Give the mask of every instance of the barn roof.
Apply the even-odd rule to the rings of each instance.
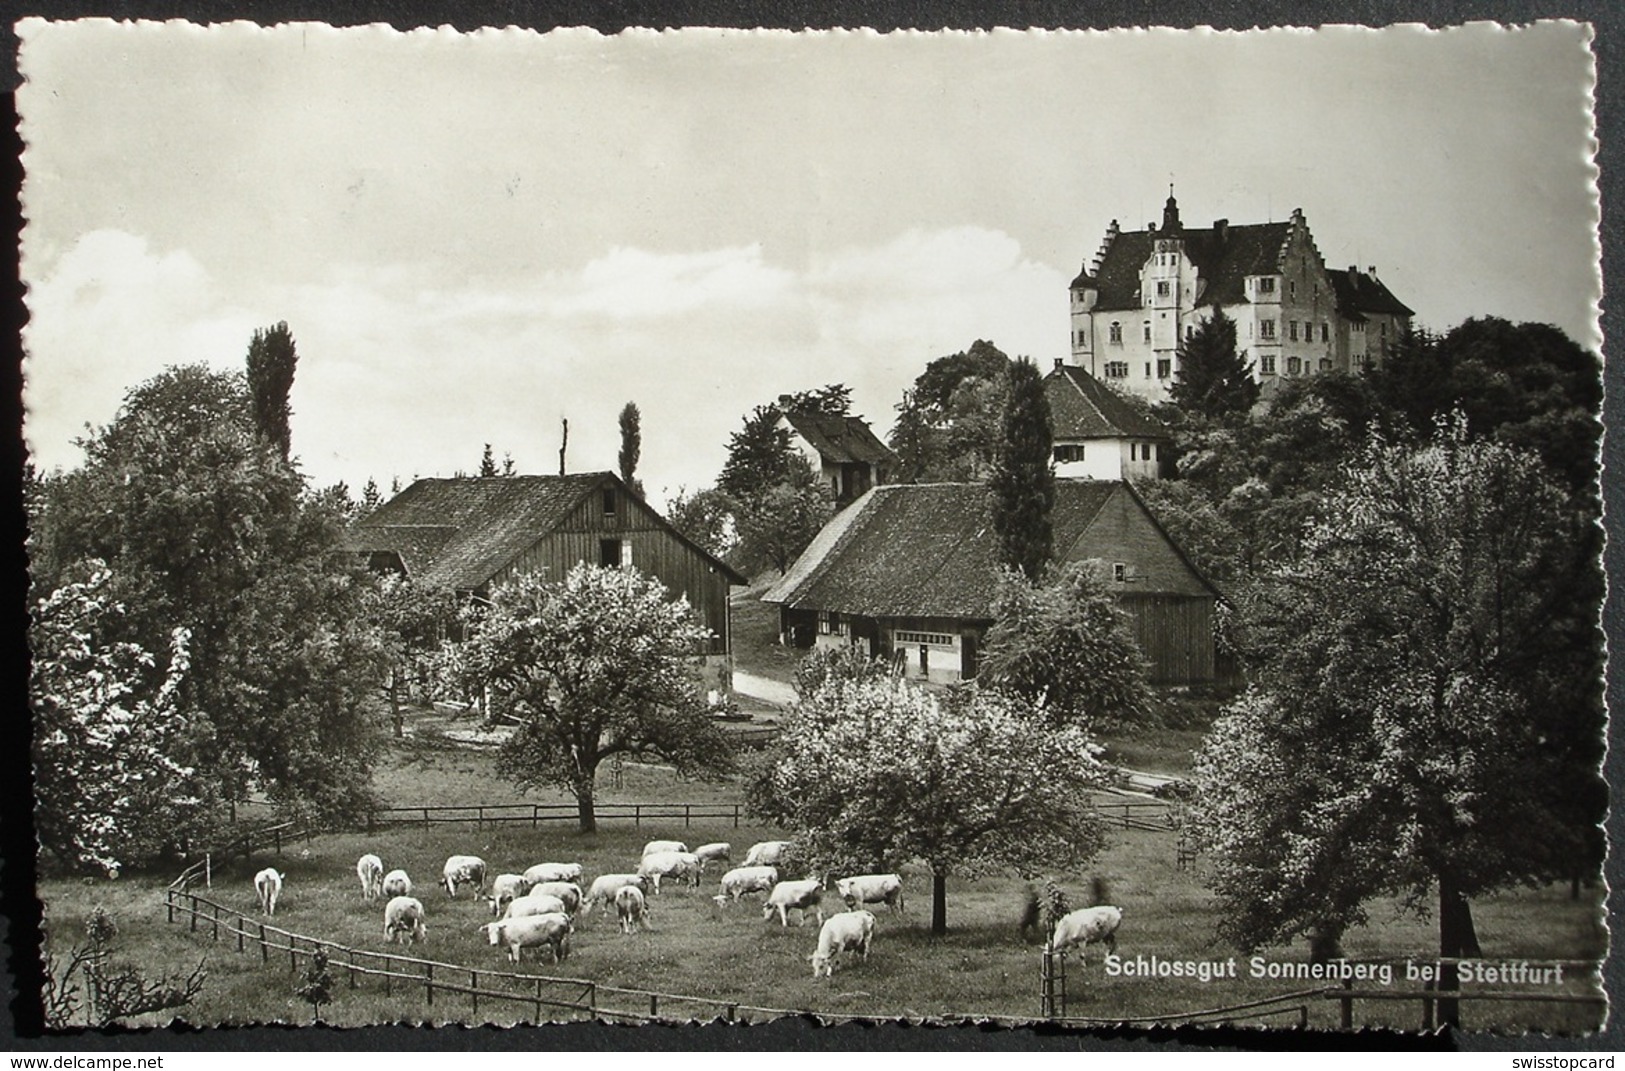
[[[1169,440],[1169,431],[1154,419],[1144,414],[1082,368],[1070,365],[1060,365],[1045,378],[1045,389],[1052,416],[1053,436],[1056,442],[1083,439],[1123,438],[1130,437]]]
[[[874,488],[831,521],[779,582],[761,597],[764,602],[874,617],[948,617],[989,620],[999,572],[986,485],[962,484],[887,485]],[[1129,561],[1142,541],[1169,539],[1132,491],[1122,481],[1056,480],[1056,503],[1052,515],[1056,560],[1071,560],[1073,549],[1089,534],[1092,544]],[[1136,507],[1129,513],[1144,520],[1125,529],[1095,524],[1107,503],[1120,494]],[[1213,591],[1193,568],[1189,570],[1198,590]]]
[[[888,463],[896,460],[896,455],[876,437],[866,421],[857,416],[839,416],[786,412],[784,418],[826,461],[837,464],[858,462],[863,463]]]
[[[413,579],[458,590],[476,590],[536,542],[562,525],[583,499],[608,483],[638,499],[613,472],[598,472],[557,476],[525,476],[430,478],[418,480],[352,527],[347,540],[350,549],[364,553],[395,552]],[[746,582],[736,572],[682,535],[646,504],[649,514],[676,539],[698,552],[734,583]]]

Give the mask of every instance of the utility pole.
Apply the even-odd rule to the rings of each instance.
[[[559,475],[562,476],[566,475],[566,454],[568,439],[568,422],[567,418],[561,418],[562,429],[561,442],[559,453]]]

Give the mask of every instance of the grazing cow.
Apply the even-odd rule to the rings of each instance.
[[[659,896],[661,879],[666,876],[678,881],[687,880],[697,888],[699,881],[700,862],[693,853],[671,851],[654,853],[643,858],[638,871],[639,876],[652,880],[654,893]]]
[[[670,852],[688,852],[688,846],[683,842],[668,840],[655,840],[647,843],[643,848],[642,857],[646,858],[652,854]]]
[[[504,918],[518,918],[534,915],[556,913],[570,914],[564,901],[559,897],[534,891],[529,895],[512,900],[508,905]]]
[[[736,901],[746,892],[755,892],[768,893],[778,881],[778,870],[771,866],[737,867],[725,873],[721,880],[719,894],[712,898],[719,904]]]
[[[440,884],[444,887],[449,897],[455,898],[459,889],[465,885],[472,885],[477,893],[485,882],[486,866],[484,860],[476,856],[454,855],[446,859]]]
[[[634,885],[628,885],[620,888],[615,895],[615,905],[618,919],[623,933],[630,934],[640,926],[647,929],[652,929],[648,918],[649,910],[646,900],[639,888]]]
[[[693,853],[700,861],[700,868],[702,875],[707,864],[714,861],[724,863],[731,861],[731,844],[726,842],[717,842],[699,846]]]
[[[755,843],[749,850],[742,866],[753,866],[782,865],[785,857],[792,847],[792,841],[768,841]]]
[[[595,879],[584,896],[580,914],[584,917],[589,914],[594,906],[605,906],[612,902],[615,894],[622,886],[635,885],[642,891],[646,880],[639,874],[606,874]]]
[[[581,887],[573,882],[553,881],[540,883],[532,886],[527,896],[550,895],[558,898],[564,903],[566,912],[573,914],[580,908],[582,897]]]
[[[568,882],[581,883],[584,873],[581,863],[557,863],[549,862],[534,865],[525,871],[523,877],[534,885],[546,882]]]
[[[1122,921],[1122,910],[1116,906],[1101,905],[1073,911],[1061,918],[1056,924],[1048,950],[1055,953],[1064,952],[1068,947],[1078,946],[1080,958],[1086,958],[1086,946],[1092,943],[1102,943],[1112,952],[1116,951],[1116,932]]]
[[[420,901],[410,896],[396,896],[387,903],[384,918],[384,937],[388,942],[415,943],[426,940],[427,936],[424,908]]]
[[[781,920],[781,926],[787,927],[787,911],[799,909],[802,913],[801,925],[805,925],[808,911],[815,911],[820,924],[825,920],[821,907],[822,883],[818,878],[795,881],[782,881],[773,886],[763,905],[763,920],[770,919],[776,909]]]
[[[904,910],[904,905],[901,876],[895,873],[862,875],[840,879],[836,883],[838,893],[848,909],[852,910],[865,903],[885,903],[894,914],[901,914]]]
[[[361,883],[363,899],[369,901],[377,899],[381,895],[384,875],[382,860],[375,854],[364,854],[357,860],[356,873]]]
[[[502,874],[493,879],[491,891],[486,898],[491,905],[493,917],[500,917],[508,904],[528,893],[531,887],[520,874]]]
[[[274,915],[276,904],[281,891],[285,875],[272,868],[266,868],[255,874],[254,883],[262,914]]]
[[[406,871],[398,868],[387,873],[382,880],[382,895],[389,898],[410,896],[412,891],[412,883]]]
[[[832,976],[834,961],[842,951],[855,951],[861,959],[867,960],[876,922],[874,915],[866,909],[833,914],[822,925],[816,951],[808,957],[812,965],[813,977]]]
[[[507,945],[511,960],[515,963],[520,962],[523,948],[549,948],[554,963],[558,963],[568,956],[569,950],[568,936],[574,929],[569,917],[561,912],[495,921],[480,928],[487,933],[491,946]]]

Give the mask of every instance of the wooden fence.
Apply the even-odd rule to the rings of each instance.
[[[378,950],[356,948],[286,930],[249,916],[186,889],[178,878],[165,892],[166,919],[171,923],[185,922],[190,932],[206,931],[212,940],[234,942],[238,953],[258,952],[265,967],[285,961],[291,975],[320,949],[328,955],[328,969],[337,978],[345,976],[350,990],[381,983],[385,996],[392,996],[396,989],[421,990],[426,1006],[452,995],[468,999],[471,1019],[478,1018],[481,1003],[518,1005],[530,1013],[532,1023],[588,1019],[635,1023],[719,1020],[748,1023],[788,1016],[817,1014],[830,1021],[855,1021],[861,1017],[793,1009],[770,1008],[695,996],[606,985],[589,980],[471,967]]]
[[[430,825],[472,822],[476,827],[519,824],[537,828],[544,823],[577,821],[579,812],[574,804],[443,805],[390,807],[376,811],[366,828],[369,833],[380,827],[394,825]],[[654,821],[672,822],[680,819],[686,829],[697,821],[730,824],[737,829],[746,817],[741,804],[654,803],[650,804],[600,804],[594,809],[598,822],[631,820],[635,826]]]

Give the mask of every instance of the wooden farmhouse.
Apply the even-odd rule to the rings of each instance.
[[[996,540],[990,519],[988,491],[983,483],[878,486],[831,520],[762,601],[780,605],[781,642],[798,647],[858,644],[902,663],[909,678],[947,684],[975,676],[979,646],[989,625],[998,576]],[[1103,563],[1149,664],[1148,677],[1153,683],[1192,684],[1215,680],[1214,612],[1219,593],[1193,566],[1126,481],[1057,479],[1053,523],[1055,561],[1062,563],[1094,559]]]
[[[897,457],[874,433],[865,420],[855,416],[833,416],[784,411],[778,424],[788,432],[791,445],[807,459],[813,470],[830,490],[838,508],[846,506],[871,488],[888,482],[897,464]],[[780,399],[781,408],[789,402],[786,395]]]
[[[729,587],[747,580],[676,530],[612,472],[558,476],[531,476],[419,479],[351,528],[348,545],[375,569],[399,572],[418,582],[483,596],[504,582],[527,573],[560,579],[579,563],[636,568],[661,581],[674,595],[684,596],[713,635],[708,655],[728,655],[731,651]]]

